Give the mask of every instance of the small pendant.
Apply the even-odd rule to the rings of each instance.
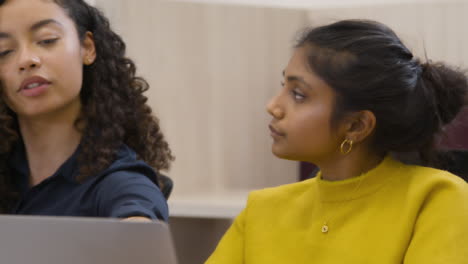
[[[321,230],[323,234],[324,233],[328,233],[329,228],[328,225],[324,224],[326,225],[323,225]]]

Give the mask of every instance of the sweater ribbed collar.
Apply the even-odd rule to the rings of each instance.
[[[357,177],[339,181],[327,181],[322,179],[320,171],[316,176],[317,184],[317,189],[320,201],[325,202],[343,202],[357,199],[375,192],[388,182],[391,178],[396,176],[403,164],[395,160],[388,154],[379,165],[367,172]]]

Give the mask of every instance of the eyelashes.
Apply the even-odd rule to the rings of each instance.
[[[50,46],[56,43],[60,38],[48,38],[50,39],[45,39],[37,42],[39,45],[44,46]],[[0,59],[4,58],[12,52],[14,51],[12,50],[6,50],[1,52],[0,53]]]
[[[306,95],[299,91],[299,90],[296,86],[296,88],[290,90],[290,93],[294,101],[299,102],[301,102],[305,100],[306,99]],[[285,82],[280,82],[280,83],[282,87],[285,87]]]
[[[300,102],[304,101],[306,97],[305,95],[299,92],[295,89],[294,88],[291,92],[295,101]]]
[[[38,44],[47,46],[55,43],[60,39],[58,38],[49,38],[51,39],[47,39],[39,41]]]
[[[7,57],[5,56],[12,52],[11,50],[10,50],[5,50],[7,51],[0,52],[0,58]]]

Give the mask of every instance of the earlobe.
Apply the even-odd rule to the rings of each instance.
[[[95,46],[94,37],[92,33],[90,32],[86,32],[85,38],[84,38],[82,46],[83,50],[83,64],[88,66],[95,62],[96,56],[96,50]]]

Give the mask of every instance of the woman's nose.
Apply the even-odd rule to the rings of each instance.
[[[274,97],[273,97],[267,105],[266,109],[268,110],[266,111],[276,119],[280,119],[284,117],[284,111],[278,101],[279,97],[278,95]]]
[[[20,54],[19,59],[19,69],[20,71],[24,71],[36,68],[39,68],[41,65],[41,60],[38,55],[34,54],[32,51],[24,49]]]

